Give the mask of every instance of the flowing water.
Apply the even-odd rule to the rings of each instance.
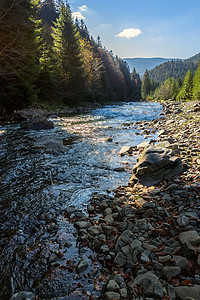
[[[19,125],[11,124],[0,127],[0,157],[1,161],[0,208],[0,300],[9,299],[13,293],[24,291],[31,291],[40,297],[38,299],[50,299],[58,297],[64,297],[61,299],[89,299],[89,295],[99,296],[98,288],[94,289],[94,276],[102,267],[94,260],[95,254],[86,247],[80,247],[76,240],[76,231],[73,226],[65,216],[66,209],[76,207],[81,215],[89,203],[92,193],[110,192],[119,185],[126,185],[130,176],[130,170],[136,161],[135,155],[122,157],[117,154],[122,146],[137,145],[143,141],[143,136],[135,134],[140,130],[126,124],[142,120],[148,120],[158,117],[162,107],[155,103],[122,103],[94,110],[89,113],[64,116],[52,118],[55,125],[54,130],[40,131],[27,131],[21,130]],[[46,151],[42,145],[49,141],[64,141],[64,150],[59,153],[52,151]],[[86,258],[90,262],[84,274],[76,274],[75,269],[78,260]],[[118,172],[123,166],[129,166],[125,172]],[[112,136],[112,142],[107,142],[103,139]]]

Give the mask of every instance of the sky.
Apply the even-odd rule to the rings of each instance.
[[[200,0],[109,0],[68,0],[70,5],[73,17],[83,18],[90,33],[96,41],[98,35],[100,36],[102,43],[108,50],[112,50],[114,53],[122,58],[141,57],[155,57],[178,58],[188,58],[200,52]]]

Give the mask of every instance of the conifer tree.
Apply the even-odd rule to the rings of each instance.
[[[98,36],[97,39],[97,46],[102,48],[102,42],[100,36]]]
[[[185,77],[184,80],[183,84],[179,93],[177,97],[177,99],[182,100],[191,100],[193,95],[193,82],[191,70],[189,69],[187,72]]]
[[[38,50],[37,29],[37,24],[35,20],[37,1],[23,0],[0,0],[0,40],[1,44],[0,57],[0,93],[2,97],[1,104],[8,109],[15,109],[26,105],[37,98],[37,92],[35,86],[35,82],[39,73],[39,68],[36,59]]]
[[[200,61],[199,61],[197,69],[194,75],[193,82],[193,94],[192,96],[193,100],[200,100]]]
[[[39,8],[38,18],[41,20],[40,25],[40,41],[39,54],[40,74],[38,79],[36,83],[39,90],[38,97],[43,101],[53,101],[56,96],[54,92],[56,90],[55,85],[53,63],[54,65],[53,56],[53,39],[52,34],[53,30],[53,26],[56,21],[58,14],[54,0],[45,0],[40,3]]]
[[[142,84],[139,74],[137,73],[135,68],[133,68],[133,70],[131,74],[132,88],[132,94],[133,94],[135,98],[141,98],[141,84]]]
[[[146,70],[143,77],[141,89],[141,94],[143,99],[144,99],[148,96],[150,95],[151,89],[151,81],[150,79],[148,70]]]
[[[78,33],[75,29],[75,27],[72,21],[69,5],[62,2],[59,9],[59,17],[53,29],[53,34],[54,44],[53,48],[54,54],[55,65],[57,72],[59,89],[63,91],[61,96],[64,101],[68,101],[70,96],[74,94],[79,92],[82,87],[83,89],[82,75],[83,71],[81,57],[79,38],[80,38]]]

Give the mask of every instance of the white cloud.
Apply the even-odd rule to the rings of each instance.
[[[78,18],[78,20],[84,19],[83,20],[86,18],[82,15],[82,12],[86,12],[88,9],[86,5],[81,5],[83,6],[78,7],[78,11],[72,13],[72,18],[74,19]]]
[[[141,30],[140,29],[132,28],[128,28],[126,29],[125,29],[121,32],[118,34],[115,35],[118,37],[126,38],[128,39],[136,37],[141,34]]]
[[[87,11],[87,6],[85,5],[83,5],[79,7],[79,10],[82,11]]]
[[[79,20],[83,19],[84,21],[85,18],[82,14],[81,12],[73,12],[72,14],[72,18],[75,19],[77,18]]]

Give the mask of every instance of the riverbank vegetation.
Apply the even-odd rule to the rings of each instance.
[[[26,107],[33,104],[54,105],[58,104],[79,105],[83,102],[96,102],[115,101],[127,99],[131,100],[140,98],[140,89],[141,83],[139,76],[136,72],[131,76],[127,63],[117,56],[103,47],[99,36],[96,40],[90,35],[86,25],[83,20],[73,20],[69,5],[66,1],[42,0],[2,0],[0,3],[0,35],[1,46],[0,59],[0,92],[1,96],[0,103],[1,110],[11,112],[15,109]]]

